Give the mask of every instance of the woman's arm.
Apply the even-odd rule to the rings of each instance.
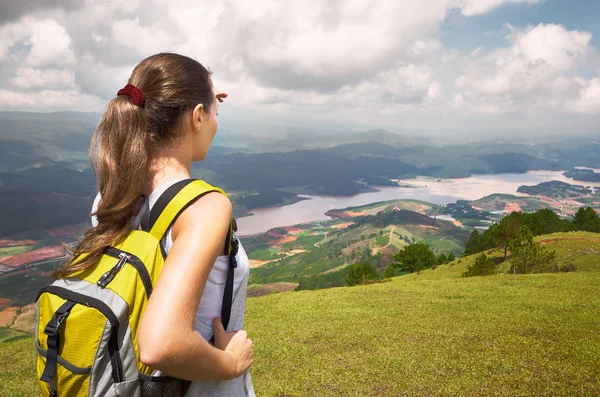
[[[238,331],[227,344],[225,350],[220,350],[207,343],[193,328],[196,311],[208,276],[217,258],[224,250],[224,243],[232,213],[231,203],[228,198],[219,193],[209,193],[189,206],[178,218],[173,227],[173,244],[147,306],[138,333],[138,343],[142,362],[171,376],[191,380],[221,380],[232,379],[239,376],[249,368],[253,361],[252,344],[245,331]],[[220,339],[222,346],[227,337],[221,330],[215,329],[215,337]]]

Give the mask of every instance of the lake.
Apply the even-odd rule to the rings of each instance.
[[[324,214],[330,210],[369,204],[374,202],[401,199],[415,199],[441,205],[453,203],[460,199],[475,200],[494,193],[511,194],[517,194],[518,187],[522,185],[535,185],[542,182],[556,180],[573,184],[600,187],[600,183],[581,182],[565,177],[562,171],[532,171],[522,174],[474,175],[468,178],[459,178],[439,181],[428,178],[421,178],[398,181],[402,184],[409,184],[418,187],[378,187],[379,191],[364,193],[352,196],[331,196],[299,195],[310,199],[284,206],[251,210],[254,215],[237,219],[239,235],[244,236],[262,233],[274,227],[289,226],[300,223],[331,219]]]

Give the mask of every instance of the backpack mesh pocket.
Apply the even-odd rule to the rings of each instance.
[[[174,378],[167,376],[148,376],[150,375],[139,374],[141,397],[181,397],[185,395],[190,385],[190,381]]]

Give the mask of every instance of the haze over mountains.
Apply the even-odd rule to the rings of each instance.
[[[244,205],[243,198],[249,193],[257,196],[245,204],[256,206],[276,205],[295,201],[295,195],[278,190],[284,188],[293,193],[315,193],[337,195],[351,195],[370,189],[361,179],[375,177],[391,179],[415,177],[421,175],[439,178],[464,177],[475,174],[516,172],[520,173],[535,169],[568,170],[578,166],[600,167],[600,141],[586,137],[567,137],[549,142],[542,138],[525,143],[490,140],[465,144],[441,145],[433,139],[409,137],[382,130],[360,132],[321,134],[310,131],[304,134],[284,134],[278,139],[247,135],[243,131],[220,130],[206,160],[193,166],[194,175],[232,191],[240,192],[237,216],[251,208]],[[90,138],[99,117],[97,113],[66,112],[48,113],[0,112],[0,177],[2,193],[1,214],[4,220],[0,233],[8,233],[33,227],[56,227],[85,220],[89,212],[89,201],[96,189],[87,153]],[[37,214],[23,221],[25,214]],[[46,217],[42,215],[51,212],[55,215]]]

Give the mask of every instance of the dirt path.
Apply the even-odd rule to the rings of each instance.
[[[273,262],[271,261],[264,261],[252,259],[249,259],[250,267],[251,269],[254,268],[260,267],[268,263]]]
[[[11,327],[12,328],[24,331],[30,332],[34,329],[35,325],[35,304],[31,304],[21,308],[21,313],[16,317],[15,321]]]
[[[389,242],[384,246],[375,248],[372,253],[372,255],[376,255],[380,250],[389,246],[392,242],[392,237],[395,229],[395,225],[393,225],[389,235]]]
[[[563,238],[558,238],[543,240],[539,241],[539,244],[542,245],[550,244],[565,240],[571,240],[584,241],[591,242],[600,243],[600,239],[589,238],[579,237],[561,237]]]

